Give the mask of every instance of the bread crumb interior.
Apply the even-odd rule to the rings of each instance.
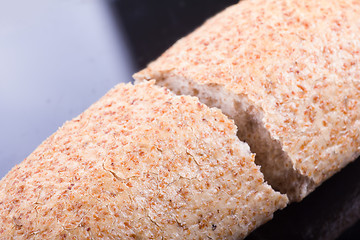
[[[198,97],[200,101],[210,107],[220,108],[224,114],[233,119],[238,129],[237,135],[240,140],[248,143],[252,152],[256,153],[255,163],[261,167],[260,169],[263,174],[266,181],[276,190],[288,195],[290,201],[299,201],[316,187],[312,180],[296,171],[288,155],[282,149],[280,142],[271,138],[270,133],[267,131],[262,123],[262,115],[261,110],[257,109],[248,101],[246,97],[240,96],[230,92],[223,87],[215,84],[207,84],[201,85],[190,80],[177,76],[163,74],[156,79],[156,84],[160,86],[166,87],[178,95],[189,95]]]

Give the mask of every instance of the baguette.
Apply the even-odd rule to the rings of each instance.
[[[224,113],[234,120],[238,127],[238,135],[241,140],[247,142],[256,154],[256,163],[260,165],[265,178],[275,189],[287,194],[291,201],[300,201],[324,181],[359,156],[360,138],[360,2],[348,0],[312,0],[308,1],[286,0],[245,0],[227,9],[207,21],[198,29],[175,44],[145,69],[134,75],[137,82],[155,78],[158,85],[165,86],[176,93],[198,96],[200,101],[210,106],[221,108]]]
[[[121,84],[109,91],[106,95],[78,117],[66,123],[56,132],[46,140],[27,158],[20,164],[12,169],[0,182],[0,239],[161,239],[234,239],[243,238],[257,226],[270,219],[274,211],[285,206],[288,200],[286,196],[274,191],[264,180],[248,145],[237,138],[235,124],[217,109],[211,109],[199,102],[197,98],[188,96],[175,96],[166,89],[157,87],[153,81],[134,86]]]

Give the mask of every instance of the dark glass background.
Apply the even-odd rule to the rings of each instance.
[[[118,82],[131,82],[131,74],[144,67],[150,61],[154,59],[181,37],[192,31],[206,19],[228,6],[237,2],[233,0],[181,0],[177,1],[155,0],[114,0],[110,1],[92,0],[34,0],[29,3],[19,0],[0,2],[0,177],[4,176],[11,167],[20,162],[65,121],[74,117],[84,110]],[[285,209],[275,213],[274,219],[254,231],[247,239],[360,239],[360,160],[350,164],[340,172],[327,181],[300,203],[293,203]]]

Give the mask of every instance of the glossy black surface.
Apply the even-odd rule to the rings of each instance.
[[[153,60],[174,43],[175,41],[189,33],[204,22],[208,18],[212,16],[228,6],[237,2],[236,0],[183,0],[175,1],[157,0],[153,1],[141,0],[116,0],[111,2],[113,12],[118,20],[118,24],[122,25],[127,35],[130,46],[134,57],[134,61],[138,69],[145,67],[147,63]]]

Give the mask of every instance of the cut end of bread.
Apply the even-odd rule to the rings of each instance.
[[[160,88],[153,81],[135,85],[118,85],[78,117],[67,123],[43,143],[23,162],[10,171],[0,182],[0,240],[11,236],[17,239],[50,239],[81,236],[85,238],[159,239],[164,238],[195,239],[200,238],[225,239],[236,239],[243,238],[258,226],[272,218],[273,212],[286,206],[288,199],[265,183],[248,145],[236,138],[236,125],[217,109],[212,109],[199,102],[198,98],[187,96],[176,96],[164,88]]]

